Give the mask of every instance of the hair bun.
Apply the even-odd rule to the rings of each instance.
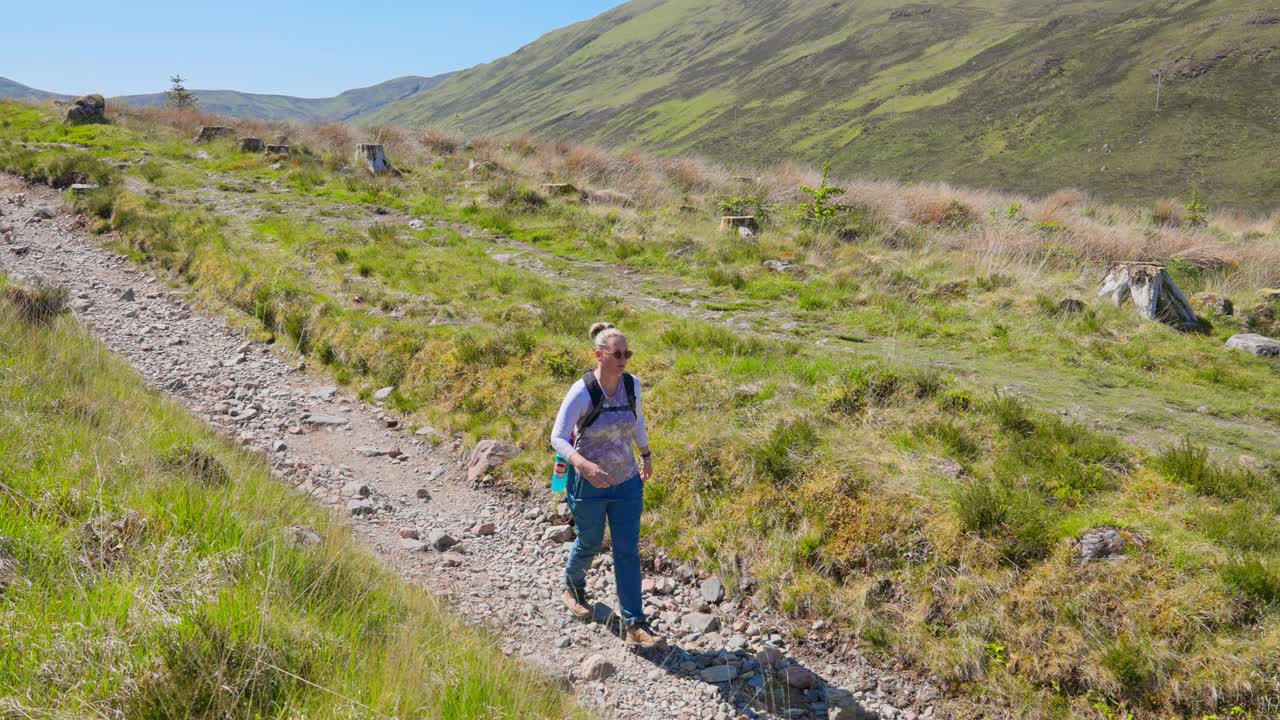
[[[605,330],[615,328],[615,324],[608,322],[597,322],[592,325],[589,332],[591,338],[595,339],[598,334]]]

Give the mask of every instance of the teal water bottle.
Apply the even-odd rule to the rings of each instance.
[[[552,492],[559,493],[565,492],[567,484],[568,470],[568,463],[558,453],[555,457],[553,473],[551,483],[551,488]]]

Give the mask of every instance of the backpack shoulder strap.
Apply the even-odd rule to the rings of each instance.
[[[633,415],[638,417],[637,408],[637,400],[635,384],[635,379],[630,373],[624,373],[623,377],[623,381],[626,392],[629,407]]]
[[[592,407],[588,414],[579,421],[577,430],[580,433],[596,421],[603,410],[604,393],[593,371],[587,371],[583,376],[583,382],[590,396]]]

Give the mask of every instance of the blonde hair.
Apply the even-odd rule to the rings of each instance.
[[[620,331],[616,327],[613,323],[605,322],[597,322],[591,326],[589,333],[593,340],[595,349],[601,350],[606,349],[613,338],[623,338],[625,341],[625,335]]]

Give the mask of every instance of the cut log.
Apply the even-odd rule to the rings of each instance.
[[[1162,264],[1146,262],[1117,262],[1110,266],[1098,295],[1109,298],[1119,307],[1128,299],[1132,299],[1140,316],[1148,320],[1157,320],[1179,329],[1198,329],[1202,324],[1186,298]]]
[[[758,230],[758,224],[755,216],[722,216],[719,229],[722,232],[738,228],[745,228],[754,233]]]
[[[232,137],[236,134],[234,129],[226,126],[204,126],[193,140],[193,142],[201,143],[227,137]]]
[[[277,144],[275,145],[266,145],[265,150],[268,154],[272,154],[286,156],[290,156],[290,145],[285,145]]]
[[[264,151],[265,147],[265,142],[260,138],[246,137],[241,139],[241,152],[252,153],[259,153]]]
[[[356,150],[355,162],[359,165],[363,165],[371,174],[378,175],[390,172],[392,168],[386,157],[383,146],[379,144],[360,144]]]

